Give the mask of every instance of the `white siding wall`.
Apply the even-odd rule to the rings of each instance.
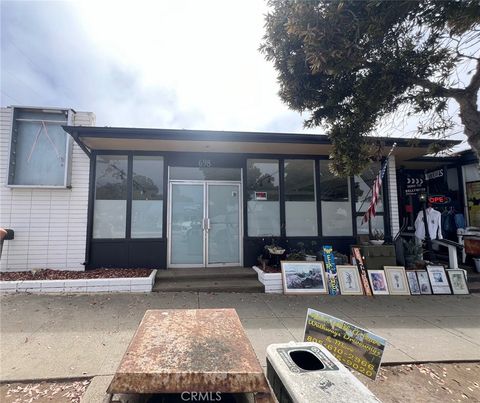
[[[389,157],[388,168],[388,176],[389,196],[390,212],[391,234],[392,238],[396,236],[400,229],[398,202],[398,198],[402,196],[398,194],[397,185],[395,157],[393,155]]]
[[[71,189],[59,189],[11,188],[4,186],[7,182],[12,113],[12,108],[0,108],[0,227],[13,229],[15,233],[15,240],[5,241],[0,262],[0,271],[40,269],[84,270],[83,263],[85,259],[88,192],[89,174],[89,159],[75,142],[72,157],[72,166]],[[73,125],[95,125],[95,117],[93,113],[83,112],[75,112]]]

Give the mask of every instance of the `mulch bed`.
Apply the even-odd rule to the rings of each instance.
[[[18,272],[4,272],[0,273],[0,281],[16,281],[39,280],[64,280],[79,279],[114,278],[144,277],[148,277],[152,273],[152,269],[119,269],[98,269],[83,271],[64,271],[47,269]]]

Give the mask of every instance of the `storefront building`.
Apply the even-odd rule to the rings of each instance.
[[[380,168],[380,163],[374,163],[363,174],[353,178],[339,178],[330,173],[328,155],[331,146],[326,136],[273,133],[253,133],[88,127],[66,127],[67,131],[89,155],[91,162],[89,213],[86,267],[180,267],[253,266],[267,243],[275,242],[289,249],[297,249],[299,243],[315,253],[323,244],[332,244],[336,250],[347,253],[359,234],[369,234],[368,225],[361,225],[362,217],[370,202],[370,188]],[[369,225],[384,232],[389,239],[398,232],[398,227],[395,156],[385,179],[377,216]],[[426,151],[427,144],[413,150],[402,140],[386,139],[385,154],[395,140],[398,144],[396,158]]]
[[[289,249],[298,249],[300,242],[305,250],[314,252],[326,244],[333,245],[334,249],[347,254],[359,235],[367,235],[376,229],[383,231],[387,240],[392,239],[400,229],[399,203],[401,192],[397,190],[397,167],[428,153],[429,140],[420,140],[414,148],[404,139],[379,139],[383,144],[383,155],[387,155],[393,143],[398,143],[394,154],[390,157],[375,218],[368,225],[362,225],[362,217],[370,203],[370,188],[380,169],[381,161],[373,163],[360,175],[350,178],[335,177],[328,169],[331,144],[325,135],[95,127],[91,115],[74,112],[62,112],[68,119],[59,125],[45,110],[38,115],[34,108],[4,108],[2,112],[2,160],[10,162],[2,165],[2,200],[9,200],[2,208],[2,226],[16,230],[16,238],[5,247],[1,261],[1,270],[40,268],[73,269],[107,267],[139,267],[150,268],[248,266],[256,264],[265,244],[274,242]],[[63,128],[56,140],[66,152],[64,159],[41,130],[44,124]],[[59,163],[58,179],[44,180],[51,175],[51,167],[43,161],[42,156]],[[80,120],[80,116],[89,116],[90,120]]]

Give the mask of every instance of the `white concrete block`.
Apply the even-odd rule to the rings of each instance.
[[[123,285],[109,285],[108,287],[110,292],[131,292],[131,288],[130,284],[125,284]]]
[[[42,289],[55,288],[59,288],[64,289],[65,284],[65,280],[43,280],[42,283]]]
[[[5,292],[9,291],[12,292],[16,292],[17,288],[17,282],[15,281],[0,281],[0,290],[1,292],[5,291]]]

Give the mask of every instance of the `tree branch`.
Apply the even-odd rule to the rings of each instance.
[[[475,93],[476,92],[479,90],[480,86],[480,60],[478,60],[477,63],[477,68],[475,73],[472,78],[470,83],[466,88],[466,90],[470,92],[470,91]]]
[[[454,88],[447,88],[437,83],[424,79],[419,78],[414,80],[414,83],[434,93],[433,95],[441,97],[457,98],[463,96],[467,92],[466,89]]]

